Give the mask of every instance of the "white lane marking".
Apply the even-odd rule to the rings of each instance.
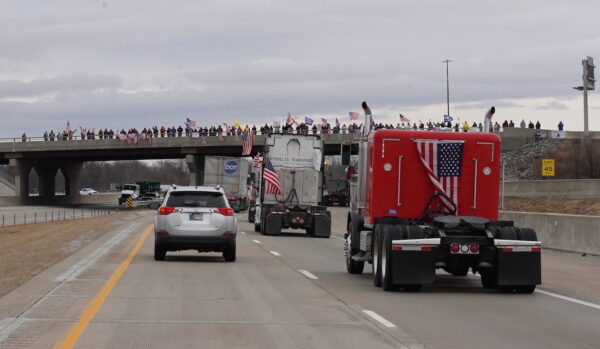
[[[281,254],[276,251],[271,251],[269,252],[275,256],[281,256]]]
[[[93,252],[82,259],[62,274],[53,279],[54,282],[72,281],[77,278],[80,274],[93,265],[116,245],[126,237],[142,223],[134,223],[118,233]]]
[[[3,342],[5,340],[24,323],[26,319],[20,317],[18,318],[6,318],[1,321],[0,322],[0,342]]]
[[[600,305],[593,303],[566,296],[543,290],[538,289],[537,288],[535,292],[537,292],[543,294],[561,299],[572,302],[582,305],[590,307],[595,309],[600,310]]]
[[[390,328],[394,328],[397,326],[378,314],[370,310],[363,310],[363,312],[372,318],[380,323],[384,326]]]
[[[336,239],[344,241],[345,240],[344,238],[332,235],[330,235],[330,237]]]
[[[261,241],[257,240],[253,239],[255,240],[251,240],[257,244],[261,244]]]
[[[246,235],[246,233],[244,232],[239,232],[243,235]]]
[[[318,278],[318,277],[311,273],[305,270],[297,270],[301,273],[308,278],[313,280],[317,280]]]

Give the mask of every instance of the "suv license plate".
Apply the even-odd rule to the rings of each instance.
[[[190,214],[190,220],[196,220],[200,221],[203,220],[203,214],[201,213],[194,213]]]

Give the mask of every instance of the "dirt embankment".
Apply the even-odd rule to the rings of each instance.
[[[111,224],[129,214],[129,212],[117,212],[110,215],[82,220],[71,220],[55,222],[22,225],[0,228],[0,251],[2,251],[2,263],[0,263],[0,296],[4,295],[27,281],[44,270],[67,257],[111,230],[115,230],[115,225]]]
[[[503,210],[508,211],[533,212],[558,213],[568,214],[591,215],[600,216],[600,198],[588,199],[564,199],[542,198],[527,198],[505,197]]]

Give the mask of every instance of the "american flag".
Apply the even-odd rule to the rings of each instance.
[[[359,113],[355,112],[349,112],[349,116],[351,120],[355,120],[359,119]]]
[[[263,177],[265,181],[265,188],[266,188],[265,192],[268,194],[282,195],[283,193],[279,182],[279,178],[271,162],[268,157],[265,157],[265,165],[263,171]]]
[[[461,175],[464,143],[460,141],[419,140],[415,140],[421,161],[426,169],[428,176],[437,192],[444,194],[453,201],[451,203],[443,196],[440,197],[443,205],[448,211],[452,211],[455,205],[458,210],[458,179]]]
[[[244,156],[250,155],[252,151],[253,145],[253,132],[249,131],[244,131],[242,134],[243,147],[242,154]]]
[[[402,122],[410,122],[410,119],[404,116],[403,114],[399,114],[400,120]]]
[[[261,167],[260,166],[260,153],[257,153],[253,158],[252,167],[257,168]]]
[[[328,124],[328,120],[325,118],[321,118],[322,123],[323,125],[327,125]]]
[[[286,120],[286,123],[289,124],[295,123],[295,122],[290,113],[289,112]]]
[[[194,128],[195,130],[196,126],[196,121],[194,121],[188,118],[186,118],[186,120],[185,124],[187,128]]]

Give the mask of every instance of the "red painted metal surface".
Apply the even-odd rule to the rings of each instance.
[[[434,188],[420,159],[415,139],[447,140],[463,140],[464,144],[461,175],[458,179],[458,215],[484,217],[491,220],[497,220],[498,214],[500,168],[500,139],[497,135],[488,133],[440,132],[433,131],[378,130],[369,136],[367,160],[368,166],[368,173],[366,177],[366,206],[364,210],[365,224],[373,224],[375,218],[384,217],[419,218],[428,200],[434,193]],[[398,185],[401,189],[398,195]]]

